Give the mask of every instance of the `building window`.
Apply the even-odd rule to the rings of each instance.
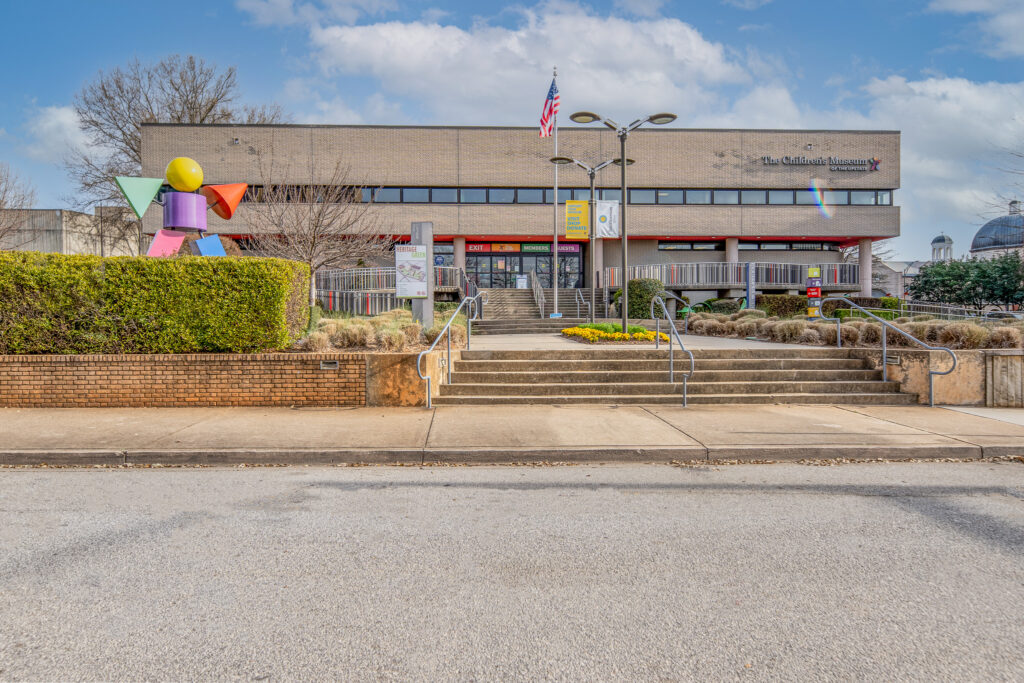
[[[657,190],[657,202],[660,204],[665,204],[674,205],[683,204],[684,200],[684,190]]]
[[[739,191],[735,190],[714,190],[714,204],[721,205],[733,205],[739,203]]]
[[[740,194],[742,204],[747,205],[762,205],[766,203],[766,192],[763,190],[743,190]]]
[[[430,200],[430,190],[425,188],[405,188],[402,192],[402,201],[405,203],[428,203]]]
[[[458,203],[458,191],[454,188],[433,188],[431,191],[431,203]]]
[[[621,201],[621,189],[603,189],[599,191],[600,199],[610,201]]]
[[[874,205],[876,202],[876,195],[875,191],[850,191],[850,204],[855,205]]]
[[[513,203],[515,198],[515,190],[511,189],[492,189],[488,191],[489,203]]]
[[[568,200],[572,200],[572,190],[560,188],[558,191],[558,203],[563,204]],[[544,189],[545,203],[550,204],[552,200],[553,193],[553,189]]]
[[[539,204],[544,203],[544,190],[540,189],[519,189],[517,192],[517,202],[525,204]]]
[[[757,242],[739,242],[739,250],[758,250],[759,246]]]
[[[877,196],[877,205],[892,205],[892,192],[887,190],[882,191],[878,191]]]
[[[374,202],[379,203],[393,203],[402,201],[401,200],[400,188],[380,188],[374,191]]]
[[[590,199],[590,193],[589,189],[574,189],[573,192],[573,199],[575,200],[586,201]]]
[[[794,242],[791,246],[792,250],[811,251],[820,251],[824,248],[821,242]]]
[[[791,190],[768,190],[768,203],[772,205],[792,205],[794,202],[794,192]]]
[[[692,246],[690,242],[658,242],[658,251],[676,251],[691,250]]]
[[[632,204],[655,204],[655,190],[637,189],[635,190],[629,190],[629,202]]]
[[[823,203],[827,205],[845,205],[849,204],[849,193],[845,191],[828,190],[823,192]]]
[[[788,250],[790,246],[787,242],[763,242],[759,244],[761,250]]]
[[[450,243],[434,243],[433,248],[434,254],[454,254],[454,244]]]
[[[686,203],[691,204],[700,205],[711,204],[711,190],[686,190]]]
[[[701,250],[708,251],[724,249],[724,245],[717,242],[692,242],[692,250]]]
[[[461,203],[486,203],[487,199],[487,190],[483,189],[461,189],[459,193]]]
[[[807,190],[798,190],[796,193],[796,204],[801,205],[816,205],[819,203],[817,191]]]

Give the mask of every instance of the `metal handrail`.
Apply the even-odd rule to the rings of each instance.
[[[540,285],[535,269],[528,272],[534,296],[535,302],[538,308],[541,319],[545,317],[546,303],[543,289]]]
[[[655,348],[660,349],[660,317],[655,317],[655,302],[659,305],[669,325],[671,333],[669,337],[669,382],[674,384],[674,359],[672,341],[674,336],[682,351],[689,355],[690,363],[690,372],[683,376],[683,406],[688,407],[688,381],[694,373],[695,363],[693,353],[686,349],[672,319],[669,314],[663,298],[659,296],[654,296],[651,301],[650,308],[650,316],[656,322]]]
[[[582,303],[586,304],[588,311],[588,320],[593,323],[593,311],[592,304],[584,298],[580,289],[575,289],[575,301],[577,309],[577,314],[576,318],[580,319],[580,304]]]
[[[443,337],[447,337],[447,371],[449,384],[451,380],[451,338],[450,327],[463,307],[472,308],[474,299],[468,297],[463,299],[453,313],[448,321],[429,348],[418,355],[416,367],[419,378],[427,382],[427,409],[432,408],[431,391],[431,377],[423,375],[421,364],[424,355],[431,353]],[[467,351],[470,347],[471,341],[471,329],[470,316],[467,314]]]
[[[929,369],[929,405],[934,407],[934,392],[933,381],[935,375],[947,375],[953,372],[957,366],[957,357],[953,350],[947,347],[932,346],[915,337],[897,326],[875,315],[866,309],[848,299],[840,297],[829,297],[821,300],[821,306],[830,301],[844,302],[850,306],[854,307],[882,324],[881,346],[883,381],[887,381],[887,335],[885,331],[886,327],[890,328],[907,338],[919,344],[929,350],[944,351],[951,355],[953,361],[952,365],[947,371],[941,372]],[[842,317],[829,318],[819,313],[819,319],[836,322],[837,330],[837,349],[842,347],[841,330]]]
[[[746,286],[747,276],[747,262],[692,262],[630,265],[628,271],[628,278],[653,278],[661,281],[664,286],[700,289],[729,288]],[[767,262],[755,262],[755,277],[757,284],[762,285],[789,288],[802,286],[806,279],[807,268],[814,264],[802,264]],[[821,275],[824,287],[838,287],[858,284],[860,277],[858,264],[840,263],[816,264],[821,270]],[[617,288],[621,286],[621,268],[612,266],[604,269],[606,285]]]
[[[468,347],[468,341],[470,334],[469,321],[474,320],[483,320],[484,316],[484,305],[489,301],[488,293],[486,291],[477,293],[475,296],[469,297],[471,303],[469,308],[470,314],[467,319],[467,349]]]

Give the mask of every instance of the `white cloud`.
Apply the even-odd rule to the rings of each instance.
[[[285,97],[292,105],[298,123],[329,124],[355,124],[363,122],[363,117],[339,96],[329,93],[325,96],[322,88],[316,82],[306,79],[295,78],[286,82],[284,90]]]
[[[983,15],[977,23],[977,27],[988,37],[979,46],[980,51],[995,57],[1011,57],[1024,56],[1024,4],[1019,0],[932,0],[928,7],[931,11]]]
[[[439,23],[443,18],[451,14],[447,11],[436,7],[434,8],[426,8],[421,14],[420,20],[424,23],[431,24]]]
[[[623,119],[640,110],[674,108],[683,116],[713,106],[718,98],[711,86],[749,82],[748,72],[720,44],[707,41],[691,26],[675,19],[629,21],[621,18],[596,16],[575,5],[558,4],[523,11],[521,26],[509,28],[478,24],[468,29],[451,25],[391,22],[357,26],[311,26],[311,38],[316,58],[326,74],[369,75],[379,80],[383,92],[412,99],[424,105],[432,118],[452,123],[528,123],[537,118],[552,65],[558,65],[563,105],[593,107],[615,117],[627,106]]]
[[[615,0],[614,5],[617,9],[637,16],[651,18],[656,17],[667,0]]]
[[[741,32],[748,32],[768,30],[772,26],[769,24],[743,24],[737,29]]]
[[[722,0],[723,4],[731,5],[744,10],[754,10],[770,3],[773,0]]]
[[[29,138],[23,148],[24,153],[35,160],[52,163],[58,163],[70,152],[84,148],[88,142],[87,136],[80,130],[78,117],[71,106],[50,106],[34,110],[26,126]]]

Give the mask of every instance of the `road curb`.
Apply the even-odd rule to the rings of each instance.
[[[835,460],[976,459],[1024,454],[1024,446],[981,446],[963,443],[907,446],[883,445],[872,446],[806,445],[614,447],[431,448],[247,449],[28,450],[0,451],[0,466],[164,466],[277,465],[405,464],[504,464],[528,462],[589,463],[648,463],[726,461],[749,462],[814,460]]]

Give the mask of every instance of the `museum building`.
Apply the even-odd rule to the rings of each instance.
[[[539,138],[537,128],[492,127],[142,124],[143,176],[161,178],[168,160],[181,155],[196,159],[204,170],[206,184],[246,181],[251,188],[231,223],[209,215],[210,231],[238,238],[244,246],[248,231],[246,216],[266,183],[300,186],[324,184],[341,159],[353,184],[358,184],[384,226],[402,241],[415,220],[433,222],[435,264],[460,266],[480,287],[512,287],[516,276],[534,270],[545,287],[551,284],[555,219],[551,138]],[[894,131],[758,130],[637,129],[628,137],[627,226],[629,265],[743,262],[798,264],[840,264],[843,247],[861,246],[860,270],[847,291],[870,290],[870,243],[900,235],[900,213],[894,197],[900,181],[900,132]],[[614,284],[621,259],[620,239],[583,240],[565,238],[564,208],[557,218],[559,287]],[[559,128],[559,154],[593,166],[619,156],[619,142],[613,130],[572,125]],[[560,166],[558,202],[589,199],[589,176],[577,166]],[[621,201],[620,168],[612,164],[596,175],[597,199]],[[144,232],[152,234],[161,228],[158,211],[145,215]]]

